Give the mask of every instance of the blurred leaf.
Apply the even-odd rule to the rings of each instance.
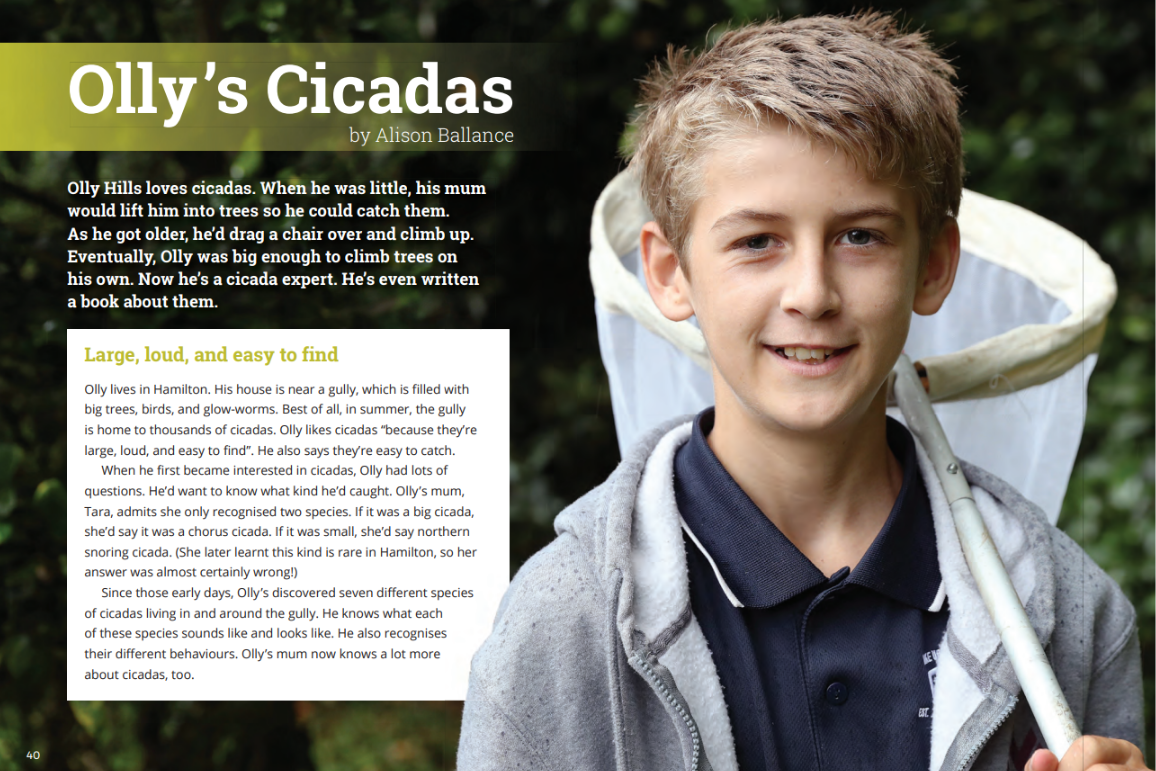
[[[1130,340],[1140,343],[1146,343],[1153,341],[1154,323],[1153,317],[1145,317],[1137,315],[1128,315],[1121,321],[1121,331],[1124,336]]]
[[[54,514],[63,513],[66,503],[66,495],[63,487],[58,479],[49,479],[41,482],[37,487],[33,497],[34,504],[46,514]]]
[[[4,488],[10,484],[15,470],[23,457],[23,451],[19,446],[12,444],[0,444],[0,488]]]
[[[14,677],[19,679],[27,669],[33,658],[34,653],[30,638],[25,634],[20,634],[8,639],[3,648],[3,660]]]

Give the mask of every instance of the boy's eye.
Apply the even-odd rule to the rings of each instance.
[[[766,234],[761,234],[744,239],[742,245],[746,248],[754,250],[762,250],[768,248],[772,242],[771,236]]]
[[[875,239],[874,234],[868,230],[858,229],[854,229],[847,232],[844,237],[847,243],[854,246],[866,246],[871,244]]]

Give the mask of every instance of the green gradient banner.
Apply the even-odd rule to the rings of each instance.
[[[181,44],[7,44],[0,47],[0,90],[6,107],[0,115],[0,150],[496,150],[563,150],[568,128],[568,66],[557,46],[526,44]]]

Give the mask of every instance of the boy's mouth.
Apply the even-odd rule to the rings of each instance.
[[[773,347],[774,352],[781,357],[810,365],[819,364],[849,349],[847,348],[822,348],[788,347]]]

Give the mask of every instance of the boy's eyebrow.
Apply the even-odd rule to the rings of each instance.
[[[785,214],[749,209],[742,209],[728,214],[720,218],[711,226],[711,230],[723,229],[734,224],[756,221],[771,223],[780,222],[789,219]]]
[[[906,225],[906,219],[899,210],[888,206],[869,206],[867,207],[843,211],[836,211],[835,218],[842,220],[848,220],[863,219],[875,217],[881,217],[896,220],[899,225]]]
[[[720,218],[711,226],[711,230],[723,229],[735,224],[754,221],[770,223],[781,222],[790,219],[787,215],[775,212],[750,209],[742,209],[730,213]],[[906,219],[899,210],[888,206],[868,206],[866,207],[834,212],[834,218],[840,220],[854,220],[881,217],[895,220],[901,227],[906,225]]]

